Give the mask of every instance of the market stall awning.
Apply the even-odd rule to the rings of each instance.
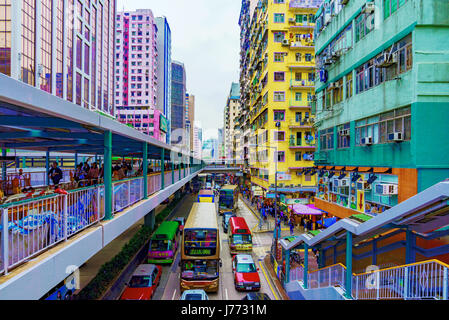
[[[295,204],[291,207],[295,214],[308,215],[321,215],[323,212],[312,205],[305,205],[299,204]]]

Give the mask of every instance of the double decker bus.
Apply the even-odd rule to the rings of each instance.
[[[219,288],[219,267],[221,266],[220,255],[220,243],[218,226],[215,203],[206,203],[196,202],[193,205],[183,230],[181,249],[181,258],[180,265],[181,269],[180,284],[181,292],[193,289],[202,289],[208,292],[217,292]]]
[[[220,189],[219,198],[219,214],[221,215],[222,213],[231,211],[235,213],[238,207],[238,186],[236,185],[225,185]]]
[[[175,221],[164,221],[154,233],[152,236],[149,246],[148,259],[148,263],[159,264],[170,264],[173,262],[178,245],[177,233],[179,227],[179,223]]]
[[[244,218],[242,217],[231,217],[229,221],[228,233],[229,239],[229,247],[231,255],[234,255],[240,253],[246,253],[250,254],[252,250],[252,237],[251,232]]]

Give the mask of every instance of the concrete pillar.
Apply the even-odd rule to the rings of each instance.
[[[154,230],[155,224],[155,211],[154,209],[148,213],[144,218],[144,225],[149,227]]]
[[[165,150],[163,147],[161,150],[161,189],[162,191],[165,187],[165,154]]]
[[[175,167],[174,162],[172,159],[171,161],[172,177],[172,184],[176,183],[175,182],[174,179],[175,171]]]
[[[2,181],[6,181],[7,177],[7,166],[6,161],[2,161]],[[7,155],[6,149],[3,148],[2,151],[2,157],[6,157]]]
[[[107,130],[104,134],[104,177],[105,199],[105,220],[109,220],[112,219],[112,191],[113,193],[112,186],[112,132]]]
[[[304,288],[307,289],[308,287],[308,263],[309,247],[305,242],[304,245],[304,280],[303,278]]]
[[[46,185],[49,185],[50,183],[49,178],[50,162],[50,154],[48,150],[46,152],[46,163],[45,161],[46,165]]]
[[[290,270],[290,250],[287,250],[285,253],[285,262],[286,260],[285,266],[286,264],[285,271],[285,277],[284,277],[286,285],[289,281],[290,282],[289,278]]]
[[[347,230],[346,235],[347,235],[346,242],[346,282],[345,287],[346,291],[345,296],[350,299],[352,299],[352,257],[353,251],[352,253],[353,241],[353,236],[351,232]]]
[[[24,157],[26,156],[22,157],[22,168],[26,168],[27,167],[26,162],[26,157]]]
[[[406,264],[410,264],[415,262],[416,258],[416,255],[414,249],[415,244],[416,240],[415,236],[411,230],[407,230],[406,233]]]
[[[143,160],[142,164],[143,170],[143,175],[144,199],[148,199],[148,178],[147,180],[148,172],[148,146],[146,142],[143,142]]]

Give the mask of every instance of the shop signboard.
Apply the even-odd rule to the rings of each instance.
[[[160,130],[164,132],[165,133],[167,133],[168,129],[168,123],[167,119],[162,115],[164,114],[160,114],[160,118],[159,120],[160,126]]]

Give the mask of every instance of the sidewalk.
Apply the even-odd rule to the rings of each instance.
[[[259,231],[257,227],[253,232],[255,233],[266,232],[273,232],[274,230],[275,220],[273,216],[268,215],[267,218],[269,229],[266,228],[266,223],[265,221],[262,225],[262,230]],[[241,195],[239,196],[242,200],[253,213],[260,219],[261,219],[261,215],[259,211],[256,206],[251,205],[250,201],[246,199]],[[291,236],[289,227],[284,225],[284,223],[281,223],[281,238],[284,237]],[[300,226],[296,226],[293,231],[295,236],[297,236],[304,233],[304,229]]]

